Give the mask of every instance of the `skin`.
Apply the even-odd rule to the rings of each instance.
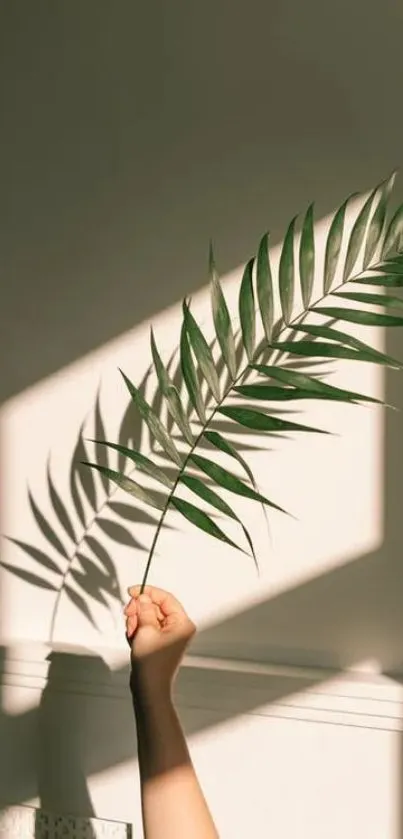
[[[137,730],[144,839],[218,839],[218,834],[195,772],[172,697],[173,684],[186,648],[197,629],[180,603],[170,592],[148,585],[140,596],[140,585],[129,588],[130,601],[125,609],[127,638],[131,649],[131,674],[130,683]]]

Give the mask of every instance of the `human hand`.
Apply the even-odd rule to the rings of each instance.
[[[189,618],[180,602],[170,592],[151,586],[145,586],[144,591],[140,596],[141,585],[129,587],[130,600],[125,609],[126,621],[126,636],[131,648],[131,659],[132,665],[131,686],[135,693],[147,699],[170,697],[173,682],[186,648],[196,630],[194,623]]]

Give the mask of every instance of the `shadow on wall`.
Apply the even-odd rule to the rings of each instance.
[[[49,656],[49,668],[46,685],[42,695],[38,711],[37,726],[37,764],[38,796],[41,810],[55,814],[91,817],[96,815],[93,808],[87,782],[88,773],[86,768],[88,748],[91,745],[87,738],[86,714],[77,715],[77,703],[70,684],[70,690],[60,692],[60,682],[66,679],[72,664],[84,673],[89,666],[97,684],[104,684],[109,672],[101,659],[97,659],[92,656],[79,656],[77,661],[72,657],[53,652]],[[89,823],[86,827],[86,839],[95,839],[95,833]],[[35,836],[41,839],[43,833],[38,816]],[[102,737],[102,731],[97,731],[98,737]]]
[[[69,669],[69,662],[63,654],[53,653],[49,657],[49,668],[47,682],[40,701],[37,725],[38,793],[40,808],[46,812],[64,815],[73,815],[90,817],[95,816],[88,788],[86,767],[87,755],[86,726],[77,722],[76,704],[70,693],[58,692],[61,671],[65,679]],[[84,668],[89,665],[96,670],[96,678],[101,684],[105,678],[105,667],[102,660],[81,656],[77,664]],[[95,839],[95,833],[88,827],[88,839]]]
[[[362,660],[377,659],[381,670],[400,681],[403,676],[403,613],[401,602],[403,568],[401,558],[402,436],[399,412],[387,412],[385,504],[386,516],[385,542],[380,550],[298,586],[203,631],[194,641],[192,652],[214,655],[216,648],[224,655],[285,664],[323,667],[323,680],[329,677],[329,667],[336,673]],[[128,669],[111,672],[102,660],[92,656],[71,656],[54,652],[50,660],[49,675],[40,706],[19,714],[8,715],[4,709],[0,716],[2,752],[9,757],[1,766],[1,806],[19,803],[40,795],[42,805],[51,811],[91,816],[93,812],[86,779],[94,774],[135,759],[135,739],[132,709],[127,687]],[[198,668],[186,667],[181,672],[178,685],[181,696],[186,696],[187,685],[202,679],[224,694],[231,683],[231,706],[219,709],[214,715],[214,725],[241,714],[251,712],[262,702],[262,689],[255,690],[261,680],[260,676],[222,671],[201,674]],[[300,688],[297,682],[285,677],[265,687],[267,703],[277,703]],[[391,373],[387,380],[387,402],[402,405],[402,376]],[[188,736],[213,723],[194,714],[187,728]],[[398,338],[389,338],[388,352],[399,356]],[[260,647],[249,647],[247,639],[258,635],[262,639]],[[311,679],[312,685],[322,680],[319,669]],[[71,779],[67,788],[62,781],[67,775]]]
[[[54,601],[50,620],[49,643],[53,645],[62,597],[66,597],[98,631],[102,632],[94,616],[98,605],[111,610],[123,601],[116,566],[111,549],[106,546],[111,542],[145,552],[149,550],[141,535],[141,523],[158,528],[161,507],[166,501],[166,486],[164,481],[163,491],[147,486],[147,492],[154,500],[155,506],[146,506],[134,496],[125,495],[115,502],[116,484],[100,470],[116,470],[131,476],[139,463],[130,457],[130,450],[141,453],[145,434],[150,447],[148,454],[167,479],[175,481],[177,466],[151,435],[148,441],[147,424],[131,400],[123,413],[116,438],[119,451],[101,443],[108,437],[98,397],[91,416],[97,442],[92,446],[88,446],[86,426],[82,425],[69,465],[69,491],[59,494],[60,475],[47,463],[46,480],[50,504],[45,509],[28,489],[28,503],[35,522],[40,548],[34,538],[31,543],[22,540],[23,531],[4,537],[19,549],[16,561],[9,563],[0,560],[0,566],[36,588],[54,590]],[[277,431],[260,433],[234,423],[217,414],[208,425],[213,434],[220,433],[243,459],[255,451],[275,451],[281,434]],[[332,367],[332,359],[299,358],[269,347],[260,357],[261,364],[271,364],[272,356],[283,371],[308,374],[319,384]],[[149,398],[152,409],[181,454],[186,455],[187,446],[171,415],[164,412],[165,404],[161,388],[156,386],[151,395],[145,393],[148,371],[138,386],[138,393]],[[168,371],[180,394],[184,413],[190,418],[192,403],[186,390],[182,388],[182,374],[178,353],[174,353]],[[221,355],[214,364],[222,393],[229,388],[231,380]],[[278,400],[270,409],[270,415],[281,421],[296,410],[290,411]],[[216,457],[217,452],[212,443],[203,438],[198,443],[199,452],[208,457]],[[236,355],[240,366],[243,349],[241,337],[236,334]],[[206,411],[215,405],[211,389],[205,398]],[[207,475],[203,475],[203,485],[214,489],[216,482]],[[190,462],[185,469],[194,478],[201,474]],[[193,426],[199,435],[202,426],[192,417]],[[290,329],[288,339],[297,339],[298,333]],[[163,528],[173,529],[176,525],[164,521]],[[244,382],[249,381],[252,371],[242,377]],[[81,465],[89,461],[96,469]],[[214,507],[208,513],[214,518],[216,511]],[[84,509],[83,500],[89,509],[89,513]],[[29,566],[24,565],[28,556]]]
[[[319,217],[326,215],[353,186],[365,189],[385,175],[402,158],[403,120],[393,79],[400,79],[400,7],[395,1],[374,2],[342,0],[331,8],[320,0],[240,3],[207,1],[200,5],[174,0],[167,5],[121,2],[117,10],[90,0],[84,4],[27,4],[22,16],[17,4],[3,4],[0,13],[2,112],[2,284],[0,322],[0,402],[5,400],[136,325],[206,283],[207,241],[215,235],[219,265],[224,274],[245,261],[261,235],[271,224],[273,244],[293,211],[304,208],[315,195]]]
[[[53,652],[48,656],[49,668],[39,705],[21,714],[8,716],[3,709],[0,715],[2,752],[8,759],[1,762],[0,808],[11,806],[35,798],[39,799],[41,809],[50,813],[90,818],[95,815],[86,779],[96,771],[110,766],[109,757],[115,751],[114,742],[124,761],[132,761],[136,754],[133,716],[130,702],[120,703],[118,714],[108,700],[108,690],[111,686],[111,672],[102,659],[91,654],[87,656]],[[94,684],[98,690],[98,695],[94,694]],[[6,652],[2,648],[3,661]]]

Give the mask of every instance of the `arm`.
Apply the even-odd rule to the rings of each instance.
[[[132,665],[131,686],[137,730],[142,806],[145,839],[218,839],[218,835],[194,769],[183,733],[172,699],[172,684],[185,649],[195,629],[182,607],[172,596],[158,589],[146,587],[146,593],[139,598],[139,587],[130,590],[132,598],[126,610],[127,622],[127,635],[132,647]]]

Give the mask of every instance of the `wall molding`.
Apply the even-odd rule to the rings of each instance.
[[[327,723],[394,731],[403,731],[403,681],[371,672],[330,670],[261,664],[250,662],[187,656],[177,679],[175,695],[179,708],[209,711],[225,718],[231,712],[230,716],[248,715],[285,718],[315,723]],[[128,688],[129,666],[116,666],[104,659],[85,649],[70,648],[54,649],[41,645],[14,645],[5,649],[1,680],[4,687],[31,690],[40,695],[45,688],[52,693],[69,693],[126,702],[130,699]]]

